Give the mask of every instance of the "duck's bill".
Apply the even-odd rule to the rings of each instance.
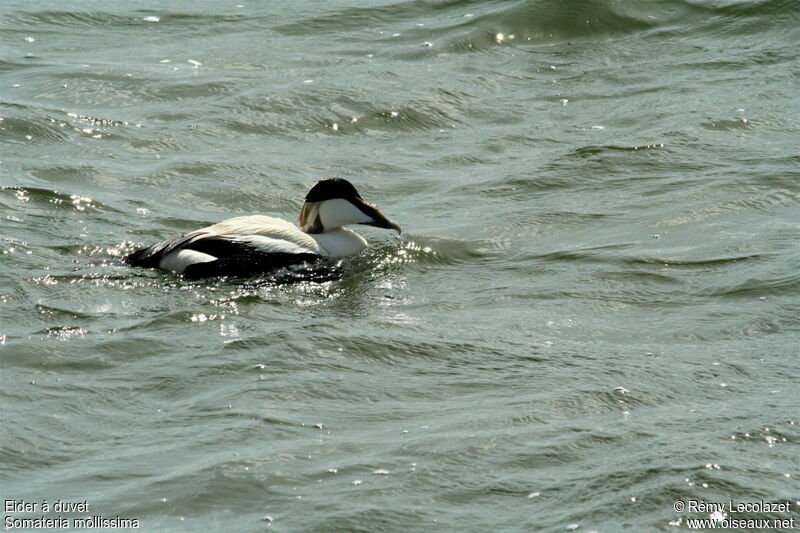
[[[395,230],[399,234],[402,232],[400,226],[388,219],[378,208],[367,203],[361,198],[354,199],[350,201],[357,206],[361,211],[371,219],[372,221],[360,223],[362,224],[382,228]]]

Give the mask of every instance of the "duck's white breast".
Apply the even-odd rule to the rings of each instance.
[[[344,228],[340,228],[334,231],[316,234],[311,235],[316,241],[321,249],[320,254],[332,257],[342,257],[355,254],[367,247],[367,242],[363,237],[352,231]]]

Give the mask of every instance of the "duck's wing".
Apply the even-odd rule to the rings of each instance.
[[[173,252],[183,249],[193,241],[203,237],[204,233],[200,231],[196,231],[176,238],[166,240],[151,246],[134,251],[123,258],[124,262],[134,267],[153,268],[159,268],[163,258]]]
[[[295,243],[262,235],[214,234],[201,230],[183,236],[168,240],[150,247],[139,250],[127,256],[125,260],[129,265],[153,268],[158,268],[180,274],[192,279],[217,276],[228,276],[243,277],[269,273],[285,267],[318,262],[322,256],[313,250]]]
[[[318,282],[335,280],[341,278],[341,268],[337,265],[320,262],[324,258],[318,254],[308,253],[264,252],[257,248],[245,247],[237,251],[210,261],[194,262],[185,267],[182,273],[186,279],[197,279],[217,277],[238,278],[246,278],[258,276],[266,276],[271,282],[280,283],[287,283],[303,281],[313,281]]]
[[[210,272],[234,269],[235,265],[240,265],[243,271],[248,270],[261,272],[318,259],[323,253],[315,239],[287,221],[267,216],[246,216],[229,219],[214,225],[135,251],[124,258],[125,262],[133,266],[152,268],[159,268],[181,274],[189,268],[196,273],[203,271]],[[220,273],[207,275],[229,275]],[[201,264],[207,264],[203,267],[195,266]]]
[[[219,235],[195,239],[185,246],[186,253],[179,252],[183,257],[172,255],[165,257],[160,268],[181,272],[187,279],[196,279],[210,277],[247,277],[274,273],[279,270],[318,262],[322,257],[308,249],[290,242],[258,235],[239,236],[235,235]],[[197,254],[205,255],[209,260],[197,260]],[[181,266],[181,260],[188,263]]]

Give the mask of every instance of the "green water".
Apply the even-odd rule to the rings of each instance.
[[[800,388],[798,384],[800,322],[800,4],[796,1],[513,1],[253,2],[27,2],[8,0],[0,8],[0,142],[0,408],[0,499],[88,502],[88,512],[5,512],[3,517],[84,516],[136,519],[144,531],[677,531],[708,512],[676,512],[675,501],[791,502],[790,512],[744,512],[738,518],[795,518],[800,526]],[[190,283],[168,274],[119,266],[113,257],[229,217],[257,213],[295,220],[307,190],[317,179],[344,176],[405,230],[401,238],[367,227],[368,250],[344,261],[340,282],[275,287],[262,283]]]

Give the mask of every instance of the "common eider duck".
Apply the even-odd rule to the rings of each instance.
[[[133,252],[124,258],[126,264],[136,267],[156,268],[192,279],[229,276],[238,277],[272,273],[279,270],[317,262],[327,257],[336,258],[355,254],[366,247],[367,241],[357,233],[344,227],[351,224],[360,224],[395,230],[399,234],[402,230],[376,207],[364,201],[353,185],[345,179],[336,178],[322,180],[315,184],[307,194],[298,219],[299,228],[290,222],[281,219],[259,215],[235,217]]]

